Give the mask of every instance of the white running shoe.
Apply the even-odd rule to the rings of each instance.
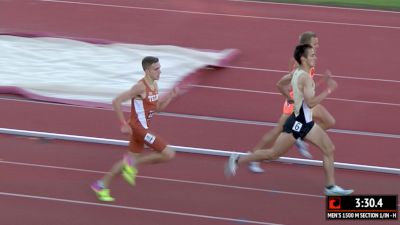
[[[228,177],[234,176],[236,174],[237,166],[236,160],[239,158],[239,155],[235,153],[230,155],[228,162],[225,165],[225,176]]]
[[[309,147],[307,143],[306,143],[302,140],[300,139],[302,138],[298,138],[298,140],[297,138],[295,144],[300,154],[306,158],[311,159],[312,159],[312,156],[309,151],[308,147]]]
[[[325,188],[325,194],[329,196],[340,196],[349,195],[353,193],[355,191],[352,189],[347,189],[349,190],[344,189],[337,185],[334,185],[331,189]]]
[[[264,171],[265,170],[260,167],[260,162],[250,162],[248,166],[249,170],[254,173],[263,173]]]

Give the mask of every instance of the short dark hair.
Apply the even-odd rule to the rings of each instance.
[[[149,68],[152,64],[159,62],[159,59],[156,57],[151,56],[147,56],[143,58],[142,62],[142,66],[143,70],[145,70]]]
[[[307,57],[308,49],[312,49],[312,46],[309,44],[299,44],[301,45],[297,45],[294,52],[293,56],[298,64],[301,65],[301,57],[304,56],[302,57]]]
[[[309,31],[305,31],[307,32],[302,33],[299,38],[299,44],[311,44],[311,39],[313,38],[317,38],[317,34],[315,32]]]

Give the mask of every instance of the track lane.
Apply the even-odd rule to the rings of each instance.
[[[238,48],[242,53],[240,60],[234,64],[238,66],[260,68],[287,69],[287,61],[291,55],[299,33],[311,29],[319,33],[321,41],[319,67],[322,72],[327,68],[336,69],[338,74],[353,74],[353,76],[360,76],[391,79],[397,70],[396,65],[400,64],[397,57],[373,57],[378,52],[383,52],[387,55],[397,55],[396,48],[400,34],[399,30],[381,29],[377,30],[366,27],[355,27],[330,24],[309,24],[304,22],[264,20],[248,18],[228,17],[157,11],[141,10],[123,7],[99,7],[88,5],[47,3],[35,1],[28,4],[24,2],[4,2],[0,16],[0,24],[4,31],[47,33],[54,35],[101,39],[140,44],[169,44],[195,48],[208,49]],[[148,26],[155,26],[156,35],[148,35]],[[298,9],[296,13],[300,16],[308,16],[309,12]],[[20,13],[23,17],[13,18],[14,13]],[[364,49],[361,51],[343,51],[346,49]],[[255,10],[259,5],[251,4],[250,8]],[[186,30],[182,27],[196,27],[196,29]],[[339,44],[342,51],[337,51]],[[267,32],[271,29],[275,32]],[[199,5],[204,2],[198,1]],[[161,17],[163,22],[159,23]],[[111,28],[113,32],[108,32]],[[339,33],[347,35],[337,35]]]
[[[222,167],[227,158],[203,156],[188,154],[179,154],[175,161],[165,164],[141,167],[137,187],[132,189],[119,178],[113,183],[113,192],[118,201],[111,204],[139,208],[163,210],[221,217],[273,222],[285,224],[292,224],[296,221],[309,224],[324,224],[324,199],[321,195],[322,173],[321,169],[316,167],[302,166],[273,163],[268,164],[267,173],[260,175],[251,175],[242,167],[237,177],[230,180],[223,178]],[[4,182],[0,188],[0,192],[14,193],[55,198],[77,200],[85,202],[97,202],[88,187],[91,182],[101,176],[102,171],[107,170],[112,162],[121,156],[123,148],[92,144],[83,144],[59,141],[44,143],[34,139],[21,138],[18,142],[13,141],[8,144],[1,143],[0,153],[5,162],[0,162],[2,172],[1,177]],[[397,193],[400,187],[397,175],[389,175],[341,170],[336,170],[338,183],[354,188],[362,193]],[[36,200],[31,203],[38,203],[36,210],[38,210],[36,220],[41,221],[50,210],[58,210],[54,213],[62,217],[72,215],[74,219],[85,221],[91,219],[108,221],[110,217],[118,216],[122,219],[128,219],[125,210],[107,209],[84,205],[77,206],[63,203],[59,209],[59,203],[51,201],[45,202]],[[149,213],[145,211],[138,216],[145,223],[155,220],[150,215],[165,219],[166,224],[200,222],[197,224],[230,224],[216,220],[199,220],[188,217]],[[66,169],[46,168],[39,165],[40,164],[89,170],[98,172],[73,171]],[[9,200],[10,205],[19,203],[20,199],[1,196],[2,200]],[[70,212],[86,208],[85,213],[76,215],[64,212],[63,207]],[[35,164],[35,166],[7,163],[14,161]],[[286,210],[291,211],[291,218],[278,213]],[[200,181],[203,184],[175,181],[175,180]],[[255,202],[264,202],[262,211]],[[299,210],[297,203],[307,201]],[[28,208],[19,208],[18,212],[25,213]],[[16,139],[13,135],[1,139]],[[1,212],[7,212],[12,209],[8,207]],[[154,179],[155,177],[171,179],[170,180]],[[244,189],[239,187],[252,187],[252,189]],[[216,186],[212,184],[221,184],[226,186]],[[34,176],[24,176],[31,173]],[[10,214],[16,213],[13,209]]]
[[[217,184],[226,185],[225,189],[243,189],[249,191],[258,191],[269,193],[317,198],[323,197],[321,192],[322,174],[322,169],[318,167],[296,165],[280,163],[264,163],[268,173],[253,175],[244,167],[240,168],[238,176],[228,180],[223,176],[223,166],[227,159],[226,157],[219,157],[185,153],[178,153],[178,158],[166,164],[146,165],[140,167],[139,179],[150,180],[162,180],[162,178],[173,179],[168,182],[182,183],[176,180],[195,181],[209,183],[208,187]],[[46,142],[33,138],[24,138],[6,135],[2,135],[1,154],[3,159],[1,165],[32,167],[40,169],[60,170],[64,173],[71,172],[82,172],[92,174],[98,177],[104,172],[106,172],[115,161],[121,158],[126,149],[126,147],[62,141],[54,141]],[[362,187],[358,185],[363,183],[366,176],[372,176],[368,182],[372,182],[376,176],[393,181],[398,178],[398,175],[355,171],[338,169],[337,176],[338,183],[351,184],[352,175],[359,174],[353,179],[361,193],[367,190],[374,192],[379,191],[392,192],[398,190],[399,182],[393,182],[393,186],[384,186],[380,191],[368,186]],[[11,173],[4,173],[2,175],[20,179]],[[46,168],[39,165],[55,166],[61,168]],[[39,166],[21,165],[16,163],[34,164]],[[287,183],[295,181],[298,185],[294,186]],[[80,170],[70,170],[65,168],[75,168]],[[310,183],[299,181],[307,179]],[[234,186],[247,188],[235,188]],[[290,180],[285,176],[290,176]]]
[[[185,94],[185,98],[180,99],[171,105],[167,112],[187,114],[192,114],[208,116],[236,119],[262,121],[276,122],[281,114],[283,105],[283,100],[282,96],[276,95],[269,95],[257,93],[239,92],[234,92],[227,90],[220,90],[204,88],[199,88]],[[335,128],[340,129],[399,134],[399,127],[391,121],[391,118],[398,113],[400,108],[397,106],[380,105],[338,101],[334,100],[327,100],[322,103],[334,116],[336,120]],[[215,96],[218,98],[211,101],[201,101],[206,95]],[[185,106],[197,99],[197,104],[189,108]]]
[[[229,88],[235,90],[229,90],[235,92],[236,88],[240,92],[247,92],[264,93],[268,95],[273,93],[280,95],[278,90],[276,84],[281,77],[287,73],[282,71],[253,71],[239,70],[231,68],[225,68],[227,69],[209,70],[202,70],[198,75],[198,85],[218,89]],[[383,104],[388,103],[400,107],[400,96],[394,95],[400,86],[400,83],[393,82],[377,81],[351,79],[340,77],[333,78],[338,82],[338,89],[325,101],[333,101],[329,98],[336,98],[350,100],[354,101],[354,105],[358,105],[357,101],[363,101],[376,102],[378,107],[380,102]],[[317,92],[323,90],[324,86],[320,75],[316,75],[315,80],[316,84],[321,84],[316,88]],[[336,71],[332,71],[334,77]],[[323,73],[326,71],[318,71],[317,72]],[[270,104],[277,104],[275,101]],[[356,86],[357,91],[353,91]],[[245,75],[246,79],[242,79]]]
[[[287,55],[290,55],[290,47],[286,47],[283,43],[290,43],[294,40],[288,37],[294,37],[301,31],[302,31],[308,27],[301,25],[294,29],[295,26],[288,26],[293,29],[279,31],[276,35],[271,38],[266,34],[257,35],[257,38],[251,38],[252,43],[271,43],[275,38],[285,36],[287,35],[281,43],[264,49],[259,46],[257,48],[249,47],[244,44],[238,44],[239,39],[244,39],[244,35],[232,35],[232,27],[225,27],[221,26],[224,21],[206,28],[201,28],[199,26],[200,33],[196,33],[195,36],[201,34],[199,39],[196,39],[185,32],[180,33],[181,29],[182,25],[185,25],[187,21],[195,22],[195,24],[202,24],[198,21],[210,23],[216,22],[213,20],[206,20],[194,17],[186,17],[185,20],[181,17],[177,17],[174,19],[168,18],[164,20],[166,29],[171,29],[172,27],[173,32],[168,32],[162,31],[160,36],[153,35],[150,40],[147,36],[128,35],[130,37],[121,37],[120,32],[124,33],[136,24],[129,23],[129,26],[125,25],[112,26],[113,32],[105,33],[99,33],[99,30],[109,30],[106,25],[110,26],[107,21],[119,22],[123,21],[111,16],[114,14],[109,10],[102,10],[98,11],[91,8],[82,8],[72,7],[68,9],[75,12],[74,14],[68,13],[56,15],[59,8],[47,8],[47,12],[43,15],[42,9],[47,7],[33,5],[20,8],[16,11],[17,8],[13,8],[1,7],[0,9],[7,9],[5,13],[0,13],[0,15],[5,15],[3,22],[2,27],[6,29],[15,29],[18,31],[42,31],[60,35],[69,35],[90,37],[94,37],[131,42],[144,42],[149,44],[160,43],[176,43],[179,45],[183,44],[192,47],[196,47],[200,48],[204,47],[211,48],[219,48],[229,46],[235,46],[236,43],[243,52],[241,60],[237,65],[256,67],[262,67],[259,65],[265,65],[265,62],[278,68],[285,69],[287,66],[285,62]],[[335,69],[338,64],[340,69],[338,72],[344,74],[365,74],[368,76],[376,76],[378,74],[382,78],[393,79],[393,72],[396,71],[391,66],[387,67],[377,68],[372,67],[371,61],[367,55],[363,53],[362,57],[359,57],[358,53],[350,53],[351,55],[347,58],[340,59],[338,63],[333,63]],[[316,27],[315,28],[318,32],[326,34],[323,38],[329,44],[352,42],[362,39],[364,37],[371,37],[368,43],[375,43],[375,41],[382,42],[382,48],[385,53],[390,54],[391,50],[396,48],[391,40],[397,40],[397,33],[387,32],[379,33],[383,36],[371,35],[371,32],[366,32],[362,29],[354,29],[354,31],[358,33],[355,38],[341,39],[334,35],[336,33],[346,33],[350,32],[350,29],[339,29],[339,31],[327,31],[332,28],[328,26],[326,28]],[[345,178],[340,175],[340,183],[347,183],[345,181],[351,181],[357,189],[366,193],[373,191],[384,191],[386,186],[388,187],[392,185],[388,185],[382,186],[387,182],[379,182],[375,183],[375,174],[367,173],[363,177],[363,173],[353,173]],[[54,121],[39,123],[44,120],[37,117],[31,116],[31,110],[29,107],[22,111],[26,113],[20,116],[18,121],[13,121],[17,124],[23,126],[27,125],[33,127],[33,121],[36,123],[35,126],[39,125],[43,127],[48,126],[57,127],[59,125],[65,126],[65,130],[75,131],[74,125],[80,121],[78,120],[74,120],[67,125],[62,125],[62,121],[66,120],[66,116],[60,116]],[[88,117],[88,121],[81,122],[81,125],[86,125],[86,127],[80,127],[79,132],[83,132],[90,131],[94,128],[104,135],[108,134],[115,123],[110,120],[103,123],[102,118],[108,117],[107,113],[98,116],[98,114],[92,114],[92,116],[96,115],[97,118]],[[305,178],[292,172],[297,170],[292,168],[292,171],[288,173],[295,177],[296,179],[284,177],[280,180],[275,180],[280,184],[284,184],[285,187],[297,186],[292,183],[307,183],[302,180],[298,180],[297,177]],[[282,48],[284,50],[276,55],[263,57],[254,58],[255,55],[259,55],[260,51],[267,52],[272,52],[281,50]],[[304,174],[308,174],[315,183],[315,176],[320,176],[314,173],[307,170],[316,168],[304,167],[300,167]],[[96,14],[100,13],[107,16],[100,18],[96,18],[96,22],[102,23],[102,26],[97,25],[92,23],[93,19],[92,13]],[[308,224],[316,223],[314,224],[321,224],[325,222],[324,220],[308,217],[306,218],[311,218]],[[136,20],[123,12],[119,12],[123,19],[129,20],[134,22]],[[326,61],[321,60],[321,70],[333,59],[332,58],[326,58]],[[256,23],[257,30],[261,30],[262,27],[267,27],[273,29],[274,26]],[[15,14],[15,12],[23,13],[29,17],[22,18],[22,17],[17,18],[10,16]],[[355,46],[346,45],[342,47],[358,48],[366,43],[357,42]],[[308,211],[314,213],[315,215],[317,206],[311,203]],[[212,34],[217,39],[223,38],[222,39],[224,43],[220,43],[220,41],[214,40],[210,43],[209,38]],[[207,29],[223,31],[225,35],[212,33]],[[396,65],[398,64],[396,59],[389,59],[387,62],[391,65]],[[353,68],[346,68],[345,65],[349,63],[349,59],[353,60]],[[321,191],[319,187],[319,181],[315,186],[315,193],[319,193]],[[304,220],[304,215],[299,213],[297,222]],[[389,35],[391,39],[384,43],[382,37]],[[75,112],[76,118],[86,118],[79,113]],[[155,14],[150,14],[149,19],[156,21]],[[399,179],[397,178],[389,183],[394,183],[397,191],[398,189],[396,181]],[[281,214],[271,210],[277,217],[281,218],[282,214]],[[335,54],[335,57],[344,57],[343,53]],[[244,23],[234,20],[232,21],[239,25],[243,25]],[[49,24],[44,22],[49,21],[48,17],[52,18],[52,22]],[[82,26],[78,28],[76,24],[78,20]],[[287,173],[279,169],[280,173],[276,172],[276,174]],[[184,159],[189,163],[194,163],[189,159]],[[265,179],[260,178],[260,182],[265,183]],[[273,166],[269,166],[270,171],[273,172]],[[7,18],[15,18],[13,21],[7,20]],[[65,15],[72,15],[77,16],[74,18]],[[277,166],[291,166],[289,165],[285,165],[277,164]],[[359,68],[363,65],[368,65],[364,67],[361,69]],[[204,158],[207,162],[212,160]],[[46,112],[46,115],[51,112],[51,110]],[[141,14],[139,13],[134,15],[139,15],[143,18]],[[59,18],[62,22],[56,22]],[[139,29],[135,30],[139,32],[143,30]],[[330,35],[333,39],[327,39]],[[220,168],[221,162],[217,162]],[[161,39],[166,37],[165,42]],[[182,168],[180,164],[177,168]],[[286,206],[281,208],[286,210]],[[231,38],[235,41],[230,42]],[[382,178],[381,173],[378,177]],[[225,44],[227,39],[229,43]],[[7,121],[4,123],[8,123],[12,121]],[[236,180],[231,182],[240,182]],[[82,21],[87,21],[84,23],[80,22]],[[169,122],[177,122],[172,120]],[[385,147],[389,145],[383,144]],[[157,173],[160,171],[155,171],[153,172]],[[305,188],[306,187],[301,187],[298,189]],[[32,21],[35,22],[33,26]],[[378,50],[374,48],[373,51]],[[331,49],[334,49],[333,45]],[[116,131],[115,135],[118,135]],[[154,167],[155,169],[160,167]],[[208,173],[206,176],[210,176]],[[278,59],[273,59],[281,57]],[[170,134],[172,136],[176,135]]]
[[[38,103],[31,103],[11,101],[3,101],[0,107],[2,110],[4,120],[0,122],[0,127],[76,135],[125,140],[128,138],[120,133],[113,111],[58,105],[54,105]],[[173,145],[236,151],[246,151],[252,148],[259,140],[265,132],[272,128],[267,126],[227,122],[175,117],[166,115],[167,116],[155,116],[153,123],[155,132],[160,134]],[[377,166],[398,167],[395,155],[397,154],[397,146],[400,145],[400,139],[359,135],[354,135],[334,133],[330,133],[337,149],[336,153],[336,162],[358,163]],[[299,154],[296,151],[290,151],[287,156],[299,158]],[[315,157],[319,158],[320,152],[313,150]],[[42,116],[46,114],[51,115],[51,119]],[[29,120],[26,116],[29,111]],[[367,150],[370,154],[364,154]],[[382,150],[381,146],[386,146]],[[379,154],[376,149],[380,149]],[[15,118],[23,118],[18,120]]]
[[[223,90],[204,88],[194,88],[175,100],[165,111],[172,113],[218,117],[223,118],[246,120],[276,122],[281,114],[283,98],[280,95]],[[390,105],[380,105],[368,103],[358,103],[350,101],[342,101],[333,99],[324,101],[323,105],[332,113],[337,121],[335,127],[337,129],[352,130],[392,134],[399,134],[398,126],[389,119],[399,111],[399,107]],[[21,123],[27,120],[26,113],[31,114],[33,113],[28,113],[29,109],[46,111],[44,104],[28,102],[26,103],[0,99],[3,104],[0,107],[4,109],[3,113],[7,117],[15,115],[18,118],[22,119]],[[54,113],[58,120],[62,118],[61,108],[54,106],[50,106],[48,113]],[[82,109],[89,118],[94,116],[90,113],[97,114],[95,109],[87,110]],[[99,128],[104,127],[104,124],[97,123],[87,124],[94,128]],[[75,109],[71,106],[71,113],[79,118],[79,110]],[[80,124],[76,119],[73,123],[69,123],[66,128],[74,129],[73,125]],[[5,121],[3,126],[11,128],[12,120]],[[111,112],[105,113],[101,109],[98,113],[102,116],[114,114]],[[203,101],[207,96],[210,96],[210,101]],[[86,123],[86,117],[82,123]],[[110,123],[109,126],[116,126]],[[335,94],[330,97],[334,98]]]
[[[283,3],[279,4],[267,2],[233,1],[220,0],[218,1],[213,0],[191,1],[183,5],[179,0],[170,0],[161,2],[155,1],[138,0],[134,1],[128,0],[117,0],[112,3],[106,0],[75,0],[71,1],[61,0],[44,0],[56,4],[74,4],[83,5],[88,4],[99,7],[128,7],[139,10],[158,11],[169,11],[177,13],[215,15],[221,15],[241,17],[253,17],[258,19],[281,20],[293,20],[293,22],[299,21],[309,22],[313,21],[316,23],[333,23],[344,26],[364,26],[400,27],[400,22],[398,21],[399,13],[388,11],[380,11],[357,9],[326,7],[322,6],[287,4]],[[304,14],[297,14],[300,12],[304,12]]]

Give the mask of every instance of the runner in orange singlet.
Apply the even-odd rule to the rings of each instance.
[[[293,99],[293,94],[291,90],[286,87],[290,87],[290,83],[292,75],[292,72],[291,72],[278,81],[277,86],[281,93],[285,96],[286,100],[283,107],[283,112],[276,126],[262,137],[261,141],[254,147],[253,152],[257,150],[272,146],[275,141],[283,129],[284,124],[288,118],[292,113],[294,107],[292,103]],[[319,104],[312,109],[313,116],[313,120],[319,124],[322,129],[326,130],[334,126],[335,120],[333,116],[320,104]],[[308,31],[301,34],[299,38],[299,44],[310,44],[316,51],[319,46],[319,41],[316,33]],[[299,138],[296,142],[297,148],[302,155],[307,158],[312,158],[312,155],[309,153],[307,144],[300,139]],[[249,165],[249,169],[253,172],[257,173],[261,173],[265,171],[260,167],[260,162],[251,162]],[[310,75],[312,79],[315,74],[315,69],[313,66],[310,70]],[[293,67],[297,68],[297,64]]]
[[[147,56],[142,61],[142,66],[145,73],[144,78],[139,81],[130,89],[117,96],[113,101],[113,106],[121,125],[121,132],[130,135],[129,152],[119,161],[114,164],[110,172],[106,174],[103,178],[97,181],[90,186],[95,193],[100,201],[114,201],[110,194],[109,186],[113,178],[120,173],[129,184],[134,185],[137,172],[137,167],[142,164],[159,163],[168,161],[174,158],[175,153],[171,147],[167,145],[161,137],[153,133],[150,129],[150,120],[155,112],[164,109],[177,94],[177,89],[175,89],[167,96],[163,99],[159,100],[157,80],[159,80],[161,73],[159,59],[151,56]],[[126,120],[121,108],[122,103],[131,99],[131,114],[129,122]],[[155,151],[145,155],[142,153],[145,144]]]

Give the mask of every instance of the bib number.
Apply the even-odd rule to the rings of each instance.
[[[147,133],[144,138],[145,141],[150,144],[153,144],[156,138],[155,136],[149,133]]]
[[[292,130],[296,132],[300,132],[301,128],[302,128],[303,124],[297,121],[295,121],[294,126],[293,124]]]

